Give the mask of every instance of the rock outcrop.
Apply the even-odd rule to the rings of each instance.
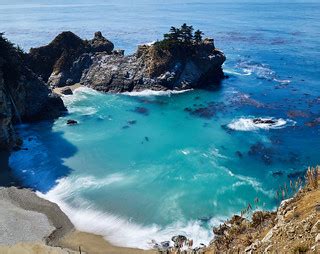
[[[178,90],[194,88],[207,88],[216,85],[224,76],[222,69],[222,65],[226,59],[223,53],[219,50],[215,48],[213,39],[207,39],[196,42],[192,41],[188,43],[173,43],[168,47],[163,47],[161,41],[150,45],[141,45],[135,54],[126,56],[123,50],[113,50],[113,44],[102,36],[100,32],[95,33],[94,39],[88,41],[82,40],[77,36],[70,32],[64,32],[59,35],[48,45],[43,47],[31,49],[27,57],[27,61],[31,69],[40,76],[52,87],[59,87],[76,83],[80,83],[100,91],[109,92],[117,92],[138,91],[147,89],[158,90],[165,90],[170,89]]]
[[[54,95],[44,82],[39,79],[25,64],[23,58],[23,53],[18,50],[1,35],[0,38],[0,131],[0,149],[9,149],[14,146],[19,141],[14,131],[13,124],[21,121],[26,122],[51,119],[60,116],[61,112],[66,110],[60,97]]]
[[[31,48],[29,53],[26,57],[26,60],[30,68],[47,83],[52,86],[62,86],[68,84],[73,84],[79,81],[83,70],[89,67],[91,63],[90,55],[99,52],[104,52],[109,55],[114,48],[113,44],[102,36],[101,32],[96,32],[94,37],[91,41],[83,40],[73,33],[69,31],[60,33],[49,45],[37,48]]]
[[[140,46],[135,54],[127,56],[119,54],[105,55],[107,54],[97,54],[92,57],[92,64],[88,70],[84,72],[80,81],[84,85],[88,86],[100,91],[109,92],[117,92],[138,91],[147,89],[156,90],[179,90],[195,88],[206,88],[214,85],[224,77],[221,66],[225,60],[224,54],[220,51],[214,48],[213,40],[205,40],[199,45],[195,45],[190,48],[185,46],[168,49],[159,48],[156,44],[152,45],[144,45]]]
[[[215,238],[210,245],[205,251],[206,254],[223,253],[320,253],[320,190],[319,186],[320,180],[320,167],[312,170],[312,177],[308,177],[307,183],[305,187],[301,188],[293,198],[282,201],[276,212],[269,212],[257,211],[252,214],[252,221],[236,215],[230,220],[218,227],[214,228]]]

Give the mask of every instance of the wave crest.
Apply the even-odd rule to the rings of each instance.
[[[192,89],[180,90],[179,91],[173,90],[159,91],[151,90],[147,89],[147,90],[138,91],[126,92],[122,93],[123,95],[132,96],[138,96],[142,97],[151,96],[170,96],[173,94],[179,94],[184,93],[190,91],[192,91]]]
[[[281,118],[277,119],[270,117],[272,118],[249,118],[241,117],[241,118],[233,120],[232,122],[228,124],[228,128],[239,131],[252,131],[262,129],[266,130],[271,129],[279,129],[284,128],[288,126],[294,126],[295,122],[289,119],[285,119],[287,120]]]

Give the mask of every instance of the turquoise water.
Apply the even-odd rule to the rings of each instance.
[[[137,44],[155,40],[171,26],[187,22],[204,31],[207,35],[215,37],[216,45],[226,53],[227,59],[224,69],[228,77],[216,91],[186,91],[182,93],[153,93],[149,91],[127,95],[102,94],[86,88],[78,89],[73,96],[65,96],[64,100],[69,110],[69,115],[60,118],[53,123],[44,122],[37,124],[20,126],[19,131],[28,149],[14,153],[10,159],[10,165],[14,173],[25,186],[35,188],[40,195],[58,203],[79,229],[101,234],[116,245],[149,248],[151,240],[161,241],[170,239],[174,234],[184,234],[194,239],[196,244],[207,243],[212,238],[211,227],[234,213],[239,213],[250,202],[254,208],[274,209],[279,201],[275,197],[276,190],[291,180],[295,180],[307,166],[320,163],[319,149],[320,145],[318,119],[320,115],[319,59],[320,4],[315,3],[217,3],[210,1],[110,1],[78,2],[58,1],[43,5],[40,0],[21,4],[0,4],[0,31],[6,31],[7,37],[26,49],[46,43],[62,30],[71,30],[89,39],[95,30],[100,30],[118,46],[132,53]],[[251,119],[255,117],[271,117],[278,123],[274,127],[252,125]],[[80,124],[73,126],[66,126],[67,119],[76,119]],[[259,202],[253,203],[258,196]]]

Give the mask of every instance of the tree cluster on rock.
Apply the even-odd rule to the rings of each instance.
[[[194,31],[194,30],[193,26],[190,26],[185,23],[179,28],[172,26],[170,29],[169,33],[164,34],[164,36],[163,40],[156,42],[156,46],[157,46],[163,49],[168,49],[177,46],[192,46],[201,44],[203,32],[199,30]]]

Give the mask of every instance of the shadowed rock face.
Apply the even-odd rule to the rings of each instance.
[[[97,90],[107,92],[116,92],[137,91],[146,89],[159,90],[163,90],[172,89],[177,90],[195,88],[208,88],[217,84],[224,76],[222,69],[222,65],[226,59],[223,53],[215,48],[213,39],[206,39],[198,43],[183,44],[172,45],[166,48],[161,47],[158,43],[151,45],[141,45],[135,54],[126,56],[122,50],[113,51],[114,45],[102,36],[101,32],[96,32],[94,38],[88,41],[82,40],[77,36],[70,32],[63,32],[54,39],[49,45],[31,50],[27,57],[30,68],[44,79],[52,87],[70,85],[79,82],[84,85],[89,86]]]
[[[49,45],[37,48],[31,48],[29,53],[26,58],[27,63],[32,70],[46,82],[50,85],[55,86],[61,86],[78,82],[81,76],[83,69],[88,68],[91,63],[89,55],[87,55],[102,51],[108,54],[110,54],[113,49],[113,44],[102,36],[101,32],[96,32],[94,37],[91,41],[83,40],[73,33],[69,31],[60,33]]]
[[[13,47],[7,40],[0,36],[0,132],[0,149],[9,149],[15,145],[17,141],[13,126],[13,122],[44,120],[51,119],[59,116],[61,112],[66,110],[60,97],[52,94],[50,89],[31,71],[26,66],[23,60],[23,54]]]

